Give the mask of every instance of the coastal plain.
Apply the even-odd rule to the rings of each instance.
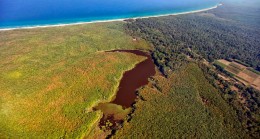
[[[249,82],[259,71],[259,53],[260,48],[258,20],[239,20],[259,17],[256,7],[243,7],[246,5],[237,5],[225,3],[220,7],[198,13],[161,17],[154,17],[142,19],[133,19],[117,22],[85,24],[41,28],[19,29],[0,31],[0,138],[99,138],[234,138],[260,138],[260,92],[254,88],[255,80],[250,85],[244,84],[237,77],[245,77]],[[118,93],[126,74],[136,69],[141,64],[150,59],[153,66],[141,68],[139,73],[146,72],[156,65],[155,74],[149,74],[148,83],[134,91],[134,99],[131,99],[131,104],[117,103],[117,98],[123,98],[123,103],[130,100],[124,93]],[[147,57],[122,51],[132,51],[147,52]],[[140,79],[141,75],[132,75],[133,79]],[[133,85],[137,80],[125,83]],[[226,60],[240,61],[230,63]],[[230,10],[235,9],[235,13],[230,12]]]
[[[0,126],[0,138],[10,137],[15,138],[27,137],[32,138],[60,138],[64,137],[73,138],[79,138],[85,136],[91,130],[92,126],[98,122],[102,115],[101,111],[93,111],[92,108],[102,102],[109,102],[115,94],[121,78],[124,72],[133,68],[138,63],[146,58],[128,53],[106,53],[105,51],[117,49],[139,49],[146,50],[150,49],[148,44],[143,40],[133,41],[132,37],[124,33],[123,22],[113,22],[111,23],[102,23],[83,25],[60,27],[31,29],[29,30],[16,30],[0,32],[1,37],[0,40]]]

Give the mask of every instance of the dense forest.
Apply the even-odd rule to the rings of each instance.
[[[138,19],[134,21],[129,21],[127,25],[127,30],[133,35],[140,36],[149,41],[154,45],[156,50],[153,56],[157,59],[156,62],[162,69],[174,68],[169,59],[176,59],[176,57],[182,57],[174,55],[174,53],[190,53],[190,51],[201,56],[210,62],[212,62],[217,59],[223,59],[231,58],[240,60],[248,64],[256,69],[260,70],[260,30],[237,22],[233,20],[230,20],[218,17],[214,13],[215,11],[185,15],[155,18],[143,19]]]
[[[176,70],[167,78],[165,78],[159,75],[153,77],[152,83],[159,89],[155,89],[151,84],[139,90],[139,94],[141,95],[143,100],[139,100],[134,106],[136,109],[132,116],[130,122],[124,123],[123,128],[117,131],[112,138],[124,139],[135,138],[157,138],[161,139],[184,138],[200,138],[204,139],[213,138],[219,139],[224,138],[232,139],[243,138],[249,138],[243,129],[236,116],[236,112],[223,100],[219,91],[211,85],[203,75],[204,74],[197,64],[189,63]]]
[[[218,89],[221,93],[222,98],[235,109],[239,120],[241,123],[244,129],[251,137],[255,138],[259,138],[260,136],[260,92],[254,88],[242,85],[237,82],[228,81],[218,76],[218,72],[215,71],[213,67],[210,67],[202,63],[198,63],[200,68],[201,68],[204,73],[204,75],[213,86]],[[221,66],[215,65],[217,67],[217,71],[224,73],[228,76],[230,76],[229,73],[225,72]],[[236,88],[237,89],[232,89],[232,88]]]
[[[260,71],[260,30],[258,26],[259,16],[256,14],[258,9],[246,6],[241,9],[246,13],[240,14],[241,12],[237,6],[225,5],[224,6],[207,12],[193,14],[173,16],[154,18],[131,20],[129,20],[125,27],[127,32],[136,37],[140,37],[150,42],[153,46],[154,50],[152,54],[155,63],[166,77],[170,77],[171,73],[186,65],[192,61],[198,64],[204,73],[204,75],[212,85],[220,91],[222,97],[236,112],[239,120],[244,129],[252,138],[260,138],[260,109],[260,92],[250,87],[232,82],[228,82],[218,77],[218,72],[220,72],[230,76],[229,74],[224,72],[220,67],[213,68],[202,62],[204,59],[210,62],[212,62],[218,59],[236,59],[239,61]],[[253,19],[246,20],[246,17],[252,17]],[[237,90],[231,89],[233,87],[237,88]]]
[[[223,18],[227,19],[231,19],[233,20],[249,26],[254,27],[259,30],[260,26],[260,14],[259,16],[260,11],[259,4],[260,6],[260,1],[258,0],[249,0],[251,1],[245,0],[225,0],[224,6],[221,6],[211,11],[213,13],[217,16]]]

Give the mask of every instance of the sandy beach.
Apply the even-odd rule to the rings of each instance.
[[[175,13],[169,14],[165,14],[150,16],[143,16],[131,18],[114,19],[112,20],[99,20],[87,22],[80,22],[65,24],[58,24],[44,25],[28,26],[21,27],[9,28],[4,28],[0,29],[0,31],[6,31],[20,29],[28,29],[39,28],[56,27],[66,26],[79,25],[85,24],[98,23],[113,22],[118,21],[122,21],[130,19],[141,19],[157,17],[171,16],[175,15],[179,15],[195,13],[202,12],[210,10],[217,8],[223,4],[218,4],[212,7],[198,10],[197,10],[185,12]]]

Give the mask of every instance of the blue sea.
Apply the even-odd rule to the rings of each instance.
[[[88,22],[120,19],[141,17],[162,15],[167,14],[173,14],[203,9],[212,7],[218,5],[218,0],[0,0],[0,29],[25,27],[42,26],[50,25],[67,24],[82,22]]]

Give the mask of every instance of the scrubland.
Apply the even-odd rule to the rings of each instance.
[[[72,138],[81,137],[87,134],[90,130],[98,121],[102,115],[100,111],[93,111],[92,108],[100,102],[109,102],[115,94],[118,85],[124,71],[131,69],[136,64],[145,59],[144,57],[137,56],[133,54],[123,53],[106,53],[105,50],[122,49],[149,49],[149,45],[142,40],[134,41],[124,31],[122,22],[114,22],[112,23],[102,23],[72,26],[31,29],[25,30],[16,30],[0,32],[0,128],[0,138],[4,137],[19,138],[23,137],[34,138],[58,138],[67,137]]]

